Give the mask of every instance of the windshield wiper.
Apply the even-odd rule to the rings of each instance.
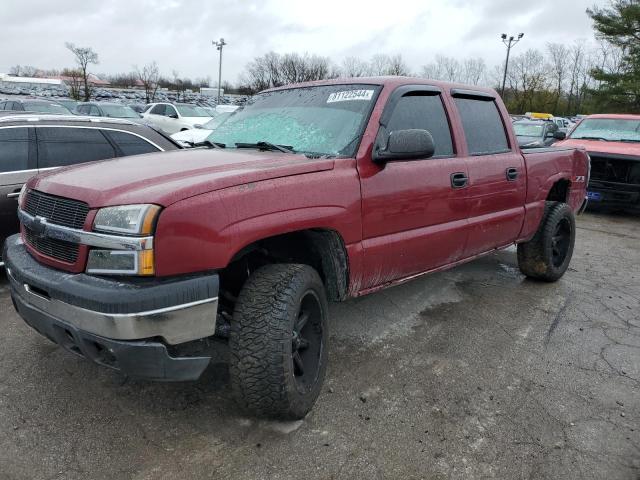
[[[224,148],[227,146],[223,143],[217,142],[213,142],[208,140],[204,140],[204,141],[196,143],[190,142],[193,147],[196,147],[205,146],[209,148]]]
[[[269,142],[264,141],[260,141],[255,143],[237,143],[235,144],[237,148],[257,148],[261,150],[265,150],[278,151],[285,153],[295,153],[292,146],[281,145],[277,145]]]

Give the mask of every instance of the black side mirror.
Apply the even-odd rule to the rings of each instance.
[[[432,135],[427,130],[417,129],[407,129],[403,130],[393,131],[389,134],[385,145],[380,144],[384,142],[377,141],[373,154],[373,160],[377,163],[382,163],[393,160],[424,159],[433,156],[435,149],[434,141]]]
[[[168,117],[170,118],[177,119],[178,117],[178,115],[174,113],[173,114],[169,114]]]
[[[561,131],[557,131],[553,133],[553,138],[558,140],[562,140],[566,139],[566,133]]]

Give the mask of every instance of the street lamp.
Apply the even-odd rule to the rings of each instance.
[[[507,54],[505,64],[503,79],[501,91],[501,97],[504,97],[504,93],[508,66],[510,51],[513,46],[520,41],[524,34],[525,33],[518,33],[517,39],[512,36],[508,36],[504,32],[501,36],[502,41],[507,47]]]
[[[223,47],[228,44],[223,40],[225,39],[221,37],[219,41],[212,41],[212,43],[217,49],[220,53],[219,54],[219,70],[218,93],[218,97],[217,101],[219,105],[220,104],[221,92],[221,79],[222,57],[222,51]]]

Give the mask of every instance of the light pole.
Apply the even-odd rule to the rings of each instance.
[[[507,47],[507,54],[506,58],[501,91],[501,97],[504,97],[504,93],[508,66],[510,51],[513,46],[520,41],[524,34],[525,33],[519,33],[517,39],[512,36],[508,36],[504,32],[501,36],[502,41]]]
[[[222,51],[223,47],[228,44],[223,40],[225,39],[221,37],[219,41],[212,41],[212,44],[216,46],[216,47],[219,52],[219,70],[218,93],[218,97],[217,101],[219,105],[220,102],[221,94],[221,79],[222,57]]]

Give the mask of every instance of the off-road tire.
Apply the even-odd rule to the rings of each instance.
[[[255,416],[291,420],[304,418],[313,406],[321,390],[327,363],[327,323],[328,307],[324,286],[318,273],[310,266],[299,264],[273,264],[262,267],[251,274],[239,294],[234,311],[229,338],[230,356],[230,380],[235,399],[244,410]],[[300,372],[292,357],[296,349],[292,344],[304,304],[314,303],[316,298],[318,307],[307,330],[320,346],[309,358],[318,358],[317,375],[307,374],[310,378],[305,385],[300,386]]]
[[[574,213],[566,203],[547,201],[542,220],[537,232],[531,240],[517,245],[517,257],[520,271],[529,278],[550,282],[556,281],[563,276],[570,262],[574,247],[576,230]],[[553,240],[560,237],[564,238],[563,249],[564,255],[554,255],[554,248],[557,253],[558,240]],[[567,227],[569,229],[568,236],[566,231]],[[558,229],[563,230],[559,235]]]

